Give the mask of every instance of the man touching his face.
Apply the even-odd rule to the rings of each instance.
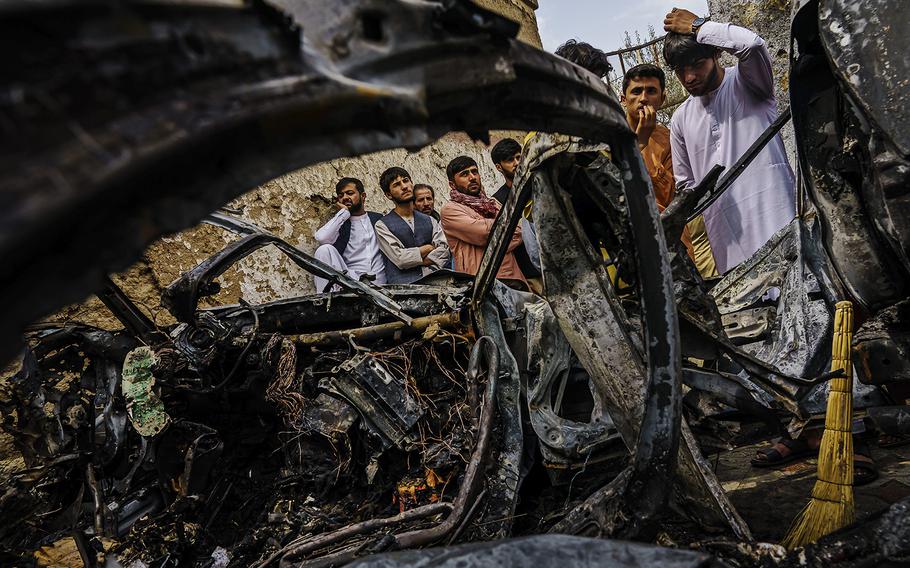
[[[699,183],[716,163],[730,168],[777,117],[771,56],[763,39],[750,30],[727,23],[714,22],[686,10],[674,8],[664,19],[664,30],[668,32],[663,47],[664,58],[690,96],[674,112],[671,124],[673,167],[677,188],[691,187]],[[719,273],[725,273],[749,258],[779,230],[795,217],[795,182],[779,132],[758,154],[741,175],[703,214]],[[736,57],[737,65],[723,68],[718,59],[723,50]]]
[[[314,257],[356,280],[365,276],[378,285],[386,282],[385,261],[378,244],[374,227],[381,218],[381,214],[365,210],[366,191],[361,180],[350,177],[344,177],[339,180],[335,187],[337,213],[324,225],[315,232],[314,237],[320,245],[314,253]],[[315,286],[317,293],[326,292],[330,281],[314,275]]]
[[[666,78],[664,72],[656,65],[644,63],[628,69],[623,80],[621,101],[625,109],[627,121],[631,129],[636,133],[643,160],[651,178],[656,200],[660,211],[664,210],[674,198],[676,190],[673,169],[669,129],[657,122],[657,111],[666,101]],[[681,239],[703,277],[717,276],[717,270],[702,218],[698,217],[684,230]]]
[[[660,211],[664,210],[675,196],[676,186],[674,182],[673,165],[669,130],[657,122],[657,111],[666,101],[666,76],[660,68],[652,64],[642,64],[631,68],[625,73],[622,86],[621,99],[629,126],[636,135],[644,163],[651,178],[657,204]],[[555,54],[583,68],[605,80],[612,68],[605,52],[587,43],[572,39],[567,41],[556,50]],[[691,222],[680,238],[699,271],[703,277],[715,276],[717,271],[710,245],[704,227],[703,219],[699,218]]]

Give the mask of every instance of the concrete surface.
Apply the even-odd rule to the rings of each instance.
[[[808,502],[816,479],[817,459],[812,459],[789,464],[779,469],[753,468],[749,462],[757,450],[767,446],[763,444],[744,447],[709,458],[711,462],[716,464],[716,472],[721,483],[734,505],[749,525],[757,540],[778,543],[786,533],[791,522]],[[855,488],[856,518],[859,521],[901,499],[910,495],[910,445],[897,448],[879,448],[873,444],[873,456],[881,471],[877,480],[865,486]]]

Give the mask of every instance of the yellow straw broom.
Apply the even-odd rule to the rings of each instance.
[[[843,301],[836,304],[831,370],[843,369],[846,377],[831,379],[826,412],[825,426],[819,449],[817,472],[818,479],[812,491],[812,499],[796,518],[783,542],[784,546],[791,549],[813,542],[823,536],[854,522],[854,501],[853,486],[854,464],[853,440],[851,431],[852,415],[852,378],[851,347],[853,331],[853,314],[851,301]]]

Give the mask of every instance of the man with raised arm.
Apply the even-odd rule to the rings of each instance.
[[[727,23],[713,22],[682,9],[674,8],[665,18],[664,58],[690,95],[673,114],[670,127],[673,171],[677,188],[697,185],[714,165],[732,166],[777,117],[770,55],[763,39],[750,30]],[[786,156],[782,140],[778,133],[723,195],[704,212],[705,223],[718,271],[723,274],[750,257],[777,231],[795,217],[794,177]],[[737,65],[725,68],[718,61],[721,52],[731,53],[738,61]]]

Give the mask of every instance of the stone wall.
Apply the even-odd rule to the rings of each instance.
[[[519,32],[519,39],[525,42],[538,47],[542,47],[542,44],[537,25],[536,17],[534,12],[538,6],[538,0],[474,0],[476,4],[497,12],[521,24],[521,28]]]
[[[414,153],[403,150],[384,151],[362,157],[339,159],[295,171],[266,183],[235,200],[228,207],[239,210],[241,216],[309,252],[317,247],[312,233],[336,211],[333,204],[334,185],[341,176],[352,176],[363,180],[367,193],[367,209],[385,212],[391,207],[378,186],[378,177],[386,167],[401,166],[407,169],[416,183],[427,183],[436,189],[437,210],[446,201],[449,190],[444,168],[452,158],[464,154],[474,157],[480,166],[485,187],[490,194],[503,183],[489,156],[488,149],[460,133],[451,133],[434,144]],[[184,272],[221,249],[236,237],[221,229],[205,225],[199,226],[161,239],[150,246],[141,260],[125,272],[111,277],[159,326],[173,323],[172,317],[159,305],[163,289]],[[273,247],[267,247],[249,256],[219,278],[222,289],[219,294],[207,299],[210,305],[234,303],[241,298],[253,304],[314,292],[312,277],[289,261]],[[536,0],[479,0],[479,4],[497,11],[521,23],[520,39],[541,47],[534,14]],[[48,319],[56,322],[76,321],[108,328],[119,327],[119,321],[93,296],[82,303],[67,307]],[[499,139],[494,132],[493,143]]]

